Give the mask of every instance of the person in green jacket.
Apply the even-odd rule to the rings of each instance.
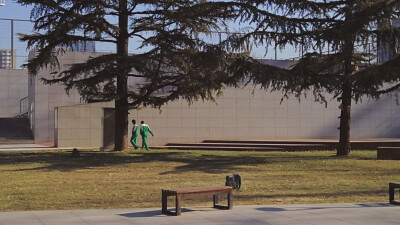
[[[149,132],[153,137],[154,135],[152,131],[148,125],[143,122],[145,121],[141,121],[140,136],[141,134],[142,140],[142,148],[148,150],[149,150],[148,144],[147,142],[147,138]]]
[[[132,122],[133,126],[132,131],[132,135],[130,141],[134,148],[134,149],[138,149],[138,142],[137,142],[139,134],[139,126],[137,125],[135,120],[133,118]]]

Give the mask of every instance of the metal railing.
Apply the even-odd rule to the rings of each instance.
[[[25,97],[21,99],[20,102],[20,114],[24,114],[28,112],[28,97]]]

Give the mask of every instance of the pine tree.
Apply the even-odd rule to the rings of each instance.
[[[72,65],[69,69],[56,73],[54,79],[43,79],[46,84],[61,83],[65,85],[67,91],[76,88],[84,99],[115,100],[116,118],[115,150],[127,150],[128,126],[128,110],[144,106],[160,107],[167,102],[181,98],[191,101],[199,99],[211,100],[215,91],[220,91],[224,84],[235,83],[235,79],[228,74],[226,68],[234,55],[226,52],[217,45],[204,41],[211,31],[226,28],[225,21],[236,17],[234,7],[228,2],[197,0],[164,0],[150,1],[116,0],[17,0],[23,5],[34,5],[31,16],[34,23],[34,33],[29,35],[21,35],[21,40],[27,41],[28,47],[37,49],[37,56],[28,62],[29,73],[35,76],[41,68],[51,65],[55,71],[58,56],[63,53],[59,46],[70,46],[77,42],[88,41],[103,42],[115,44],[116,54],[108,54],[89,59],[85,62]],[[140,77],[146,81],[132,91],[128,86],[128,77]],[[128,53],[130,38],[135,38],[140,44],[137,52]]]
[[[392,20],[400,18],[400,0],[334,0],[330,1],[306,0],[270,0],[264,1],[251,0],[241,2],[242,12],[240,20],[249,23],[252,28],[246,35],[233,35],[227,43],[231,49],[240,49],[250,41],[256,44],[283,47],[290,45],[307,50],[308,54],[303,55],[296,65],[290,69],[267,68],[256,61],[251,65],[242,68],[242,73],[249,75],[255,84],[260,84],[265,88],[284,91],[285,95],[293,94],[299,97],[307,91],[312,91],[317,100],[326,102],[324,93],[334,94],[341,102],[340,135],[337,151],[338,156],[349,155],[350,131],[350,112],[352,100],[357,101],[364,97],[378,98],[383,94],[395,91],[400,88],[400,56],[395,57],[388,62],[380,64],[373,63],[376,56],[369,51],[370,44],[380,42],[384,39],[386,43],[397,43],[400,39],[400,28],[390,26]]]

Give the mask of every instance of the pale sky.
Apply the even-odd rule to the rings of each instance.
[[[11,0],[5,0],[7,5],[0,7],[0,18],[22,19],[28,19],[30,18],[30,14],[31,8],[25,7],[18,4],[15,1]]]
[[[16,0],[6,0],[6,5],[0,7],[0,18],[13,19],[18,19],[29,20],[30,18],[31,7],[22,6],[14,1]],[[17,51],[17,55],[21,58],[17,59],[17,65],[19,60],[22,62],[27,55],[26,48],[26,44],[18,41],[17,33],[30,33],[32,30],[32,25],[28,22],[14,22],[14,47]],[[10,49],[11,43],[10,21],[0,20],[0,49]],[[274,51],[270,49],[267,56],[264,56],[265,52],[261,47],[261,49],[253,48],[252,53],[253,57],[260,58],[274,58]],[[296,57],[298,53],[294,53],[294,50],[288,49],[278,53],[278,59],[283,58]],[[97,42],[96,47],[96,51],[106,52],[115,51],[115,47],[108,45],[103,45]]]

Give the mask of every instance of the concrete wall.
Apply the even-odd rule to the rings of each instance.
[[[103,145],[103,108],[113,108],[114,104],[110,101],[105,103],[100,103],[84,104],[71,106],[57,107],[56,110],[55,145],[61,147],[92,147],[97,148]]]
[[[173,142],[198,142],[208,139],[281,139],[304,138],[338,138],[339,116],[338,101],[331,101],[326,109],[324,104],[316,103],[312,98],[299,101],[294,98],[286,99],[281,102],[282,93],[276,92],[271,93],[249,86],[242,88],[226,88],[223,95],[218,98],[215,103],[199,101],[190,106],[184,101],[171,102],[160,110],[148,108],[131,111],[130,119],[143,120],[154,130],[156,136],[149,139],[151,145],[161,145]],[[52,142],[56,136],[58,146],[63,147],[81,146],[90,147],[100,147],[103,142],[102,123],[103,107],[113,107],[113,103],[100,103],[85,105],[81,105],[80,95],[75,91],[71,91],[69,96],[65,94],[64,85],[44,85],[38,80],[42,77],[50,77],[52,70],[41,70],[39,75],[29,80],[29,113],[36,143],[47,142]],[[352,104],[352,117],[351,138],[385,138],[400,137],[400,108],[391,97],[384,97],[377,102],[365,100],[360,104]],[[60,58],[62,70],[70,64],[83,61],[89,57],[99,55],[94,53],[76,52],[70,52]],[[266,60],[264,63],[288,67],[295,61],[280,61]],[[137,78],[129,80],[131,88],[142,81]]]
[[[28,74],[27,70],[18,70],[0,69],[0,117],[3,118],[14,117],[20,114],[20,100],[28,96],[28,91],[27,87],[28,83]]]
[[[35,138],[35,143],[52,142],[54,141],[55,108],[60,106],[75,105],[83,102],[79,94],[75,89],[70,91],[69,95],[66,94],[64,86],[60,84],[49,85],[45,85],[39,80],[42,78],[49,78],[53,76],[51,73],[53,72],[50,68],[39,71],[38,75],[30,79],[28,88],[29,96],[29,116],[33,133]],[[59,58],[59,61],[61,65],[60,70],[66,69],[72,63],[82,62],[91,56],[99,55],[99,53],[77,52],[68,52]],[[55,71],[59,71],[59,69],[55,69]],[[30,55],[32,58],[34,55]]]
[[[338,130],[340,110],[338,109],[339,103],[335,101],[329,102],[328,107],[320,103],[316,103],[311,99],[304,99],[300,102],[296,99],[292,98],[281,103],[282,94],[277,92],[271,93],[249,87],[236,89],[227,87],[222,96],[218,98],[216,103],[210,102],[197,102],[190,106],[184,101],[177,101],[164,106],[162,110],[147,108],[131,111],[129,119],[135,119],[138,123],[143,119],[155,133],[155,137],[149,137],[150,145],[163,145],[167,143],[180,142],[184,143],[193,142],[200,142],[206,139],[228,139],[235,140],[246,139],[251,140],[274,139],[313,138],[339,138]],[[95,103],[87,105],[70,106],[58,108],[58,143],[60,147],[80,146],[85,147],[100,147],[102,143],[102,116],[104,107],[113,107],[113,103]],[[353,104],[352,111],[352,117],[351,138],[400,138],[400,108],[392,97],[384,97],[377,102],[364,100],[362,104]],[[129,132],[132,128],[131,122],[129,123]]]
[[[176,142],[200,142],[206,139],[249,139],[253,140],[262,139],[323,138],[339,138],[339,120],[340,110],[338,109],[339,103],[335,101],[330,101],[327,107],[323,104],[315,103],[313,99],[304,99],[300,101],[294,98],[281,102],[282,94],[278,92],[272,93],[249,87],[239,89],[227,88],[222,96],[218,98],[216,103],[208,102],[198,102],[189,107],[186,102],[174,102],[163,108],[161,115],[157,109],[144,109],[136,111],[130,114],[138,121],[145,120],[157,135],[149,140],[154,145]],[[360,104],[353,104],[352,111],[351,138],[400,138],[400,108],[391,97],[381,98],[378,102],[365,100]]]

